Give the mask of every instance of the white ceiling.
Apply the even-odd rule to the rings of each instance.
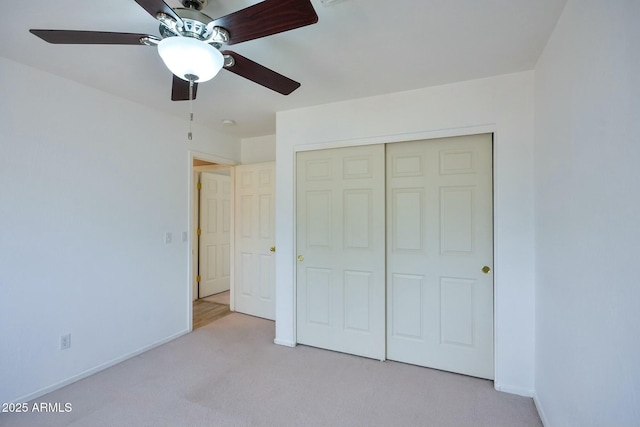
[[[212,80],[200,85],[194,106],[195,120],[226,133],[245,138],[275,133],[275,112],[343,100],[370,96],[533,69],[567,0],[338,0],[325,7],[320,0],[311,0],[320,19],[317,24],[228,47],[232,50],[301,83],[301,87],[288,96],[281,95],[224,70]],[[148,33],[158,36],[158,23],[133,0],[31,0],[22,7],[9,8],[3,22],[5,40],[0,45],[0,55],[110,93],[186,119],[189,111],[188,102],[170,102],[171,74],[161,61],[154,46],[51,45],[30,34],[27,29],[64,29]],[[204,12],[216,18],[254,4],[258,0],[211,0]],[[223,118],[237,121],[236,127],[221,126]],[[168,5],[179,7],[179,0],[168,0]],[[33,81],[15,84],[38,84]]]

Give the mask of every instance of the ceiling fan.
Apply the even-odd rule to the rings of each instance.
[[[200,11],[207,5],[208,0],[181,0],[183,8],[172,8],[162,0],[135,0],[139,5],[160,22],[159,30],[161,37],[145,34],[91,31],[31,29],[31,33],[52,44],[100,44],[157,46],[159,54],[167,66],[173,72],[172,101],[195,99],[198,82],[210,80],[222,68],[284,95],[288,95],[299,87],[299,83],[232,51],[222,50],[223,46],[236,44],[317,23],[318,18],[310,0],[266,0],[215,20]]]

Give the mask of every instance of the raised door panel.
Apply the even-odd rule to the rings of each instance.
[[[236,289],[240,288],[240,297],[252,297],[254,294],[252,285],[255,283],[255,278],[252,273],[254,270],[253,254],[251,253],[241,252],[239,257],[237,258],[238,262],[238,273],[236,277],[237,278]]]
[[[332,209],[332,191],[328,190],[322,191],[308,191],[306,195],[306,201],[304,209],[305,223],[311,225],[300,231],[306,233],[306,245],[310,247],[317,247],[330,248],[332,235],[332,220],[333,216]]]
[[[258,220],[258,231],[260,238],[269,240],[275,238],[272,236],[273,228],[271,225],[274,220],[273,213],[274,213],[273,198],[272,194],[267,194],[258,196],[258,209],[259,213]]]
[[[316,268],[308,268],[306,271],[306,280],[304,304],[305,304],[305,312],[301,320],[308,324],[318,324],[326,326],[330,326],[331,312],[331,275],[332,271],[330,269]]]
[[[253,204],[254,196],[250,194],[241,195],[238,199],[239,203],[239,221],[238,223],[239,237],[246,239],[251,239],[253,236]]]
[[[360,190],[346,190],[343,194],[344,198],[343,203],[344,212],[343,213],[343,225],[344,235],[343,239],[345,249],[357,250],[360,249],[370,249],[372,232],[371,225],[372,197],[370,188]]]
[[[462,278],[457,278],[441,277],[440,282],[440,335],[442,344],[455,345],[461,345],[470,347],[474,347],[476,342],[475,335],[475,327],[474,310],[475,304],[474,290],[476,286],[475,280]]]
[[[206,256],[208,268],[207,269],[207,273],[202,277],[207,280],[212,280],[218,278],[218,257],[217,246],[211,245],[206,247]]]
[[[394,251],[423,251],[424,190],[421,188],[404,188],[392,190],[390,209],[393,211],[393,218],[391,226],[391,232],[392,246]]]
[[[391,276],[391,293],[390,297],[393,305],[391,311],[392,318],[390,334],[394,337],[401,337],[407,339],[415,339],[420,340],[423,338],[422,313],[423,308],[422,299],[424,276],[418,275],[402,274],[396,273]]]
[[[344,287],[344,293],[343,297],[344,305],[344,329],[368,333],[371,332],[371,314],[370,312],[371,304],[368,303],[372,296],[372,272],[350,271],[345,271],[343,279]]]
[[[440,242],[441,254],[446,255],[466,255],[473,254],[474,250],[474,215],[473,208],[475,196],[475,187],[440,187]]]

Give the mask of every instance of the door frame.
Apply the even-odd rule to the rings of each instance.
[[[192,150],[188,150],[188,225],[187,248],[187,260],[188,272],[186,281],[188,302],[187,311],[189,332],[193,331],[193,285],[197,272],[194,268],[194,256],[198,256],[196,247],[197,239],[193,239],[196,234],[198,223],[194,221],[195,213],[194,201],[197,190],[197,183],[194,179],[195,172],[204,172],[217,169],[226,168],[230,168],[230,187],[231,195],[230,218],[230,265],[231,269],[230,282],[230,309],[234,311],[234,274],[233,270],[234,264],[234,251],[235,245],[234,240],[235,218],[234,208],[235,170],[234,166],[238,163],[229,159]],[[215,163],[215,165],[197,166],[193,165],[194,160],[200,160],[208,162]]]
[[[297,167],[297,153],[303,151],[311,151],[336,148],[341,148],[365,145],[388,144],[418,140],[426,140],[482,134],[492,134],[492,200],[493,222],[493,290],[493,329],[494,333],[493,350],[494,380],[498,377],[497,352],[496,319],[502,306],[499,302],[497,289],[499,281],[499,271],[502,264],[497,247],[497,214],[498,197],[495,188],[499,172],[496,146],[498,142],[498,132],[496,124],[472,126],[462,128],[443,129],[432,131],[414,132],[345,140],[327,141],[319,143],[297,145],[293,147],[293,159],[292,170],[295,178]],[[277,344],[294,347],[298,344],[297,335],[297,263],[295,259],[298,253],[297,242],[297,214],[294,209],[297,204],[297,180],[293,179],[293,204],[294,208],[293,221],[293,257],[291,261],[293,268],[293,313],[292,322],[293,342],[284,342],[276,338],[273,342]],[[276,322],[278,317],[276,306]]]

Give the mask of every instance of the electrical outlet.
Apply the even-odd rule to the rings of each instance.
[[[69,332],[68,334],[62,335],[60,338],[60,348],[61,350],[68,349],[71,347],[71,335]]]
[[[188,240],[188,235],[187,231],[183,231],[182,234],[182,242],[187,242]]]
[[[166,232],[165,235],[165,244],[171,244],[172,242],[172,233],[170,232]]]

